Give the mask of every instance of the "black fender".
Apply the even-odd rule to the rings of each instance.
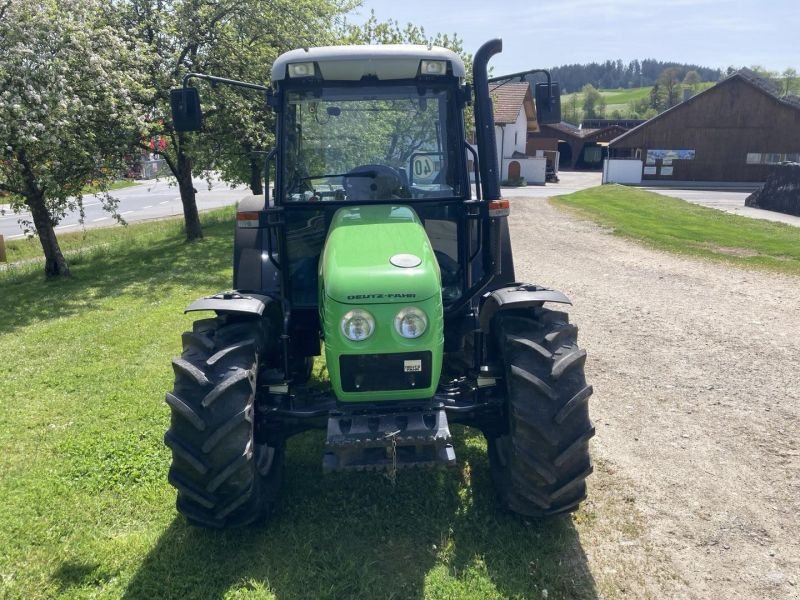
[[[205,297],[197,300],[192,303],[185,309],[184,313],[199,311],[212,310],[220,314],[228,313],[243,314],[247,314],[257,316],[262,316],[267,305],[272,299],[267,296],[251,293],[240,293],[236,291],[227,291],[214,295]]]
[[[480,328],[483,333],[489,334],[492,321],[496,313],[504,310],[524,308],[542,305],[546,302],[572,304],[566,295],[559,291],[525,283],[515,283],[515,284],[494,290],[483,295],[479,315]]]

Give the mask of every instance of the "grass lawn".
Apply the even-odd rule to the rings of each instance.
[[[400,472],[396,487],[375,473],[321,476],[323,433],[314,431],[294,438],[289,445],[285,489],[278,513],[269,526],[219,533],[190,528],[174,510],[175,491],[165,481],[171,455],[161,441],[170,417],[163,395],[172,385],[171,358],[180,353],[180,333],[190,327],[192,317],[181,312],[191,300],[230,286],[233,221],[230,210],[204,215],[206,238],[199,243],[184,243],[179,221],[136,225],[103,239],[106,229],[90,233],[91,249],[70,255],[71,280],[46,282],[37,263],[0,272],[0,499],[0,598],[443,598],[582,598],[604,593],[603,568],[596,583],[581,545],[592,536],[636,535],[632,525],[606,527],[589,503],[575,515],[537,525],[497,511],[482,436],[468,429],[456,429],[459,468],[449,471]],[[627,504],[615,512],[625,518],[633,513]],[[625,560],[613,555],[615,568]]]
[[[787,273],[800,274],[800,228],[789,225],[733,215],[643,190],[616,185],[606,185],[551,199],[554,204],[572,209],[584,216],[613,229],[614,233],[646,243],[656,248],[751,267],[759,267]]]

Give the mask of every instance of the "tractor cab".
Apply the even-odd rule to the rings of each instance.
[[[362,202],[462,198],[469,196],[469,182],[466,174],[462,112],[466,97],[464,87],[465,69],[461,58],[450,50],[420,46],[354,46],[296,50],[280,56],[272,67],[272,79],[276,86],[281,138],[276,199],[281,202],[326,201]]]

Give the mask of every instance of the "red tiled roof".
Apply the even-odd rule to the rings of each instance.
[[[490,85],[490,93],[493,103],[494,120],[496,124],[511,124],[515,123],[523,106],[523,102],[530,89],[530,85],[526,82],[516,82],[494,85]]]

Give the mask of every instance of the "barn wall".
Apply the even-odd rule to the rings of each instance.
[[[619,155],[640,150],[642,160],[646,160],[647,150],[696,150],[693,160],[674,160],[672,176],[644,175],[644,179],[656,179],[682,181],[764,181],[771,168],[767,165],[747,164],[747,153],[774,153],[787,154],[800,152],[800,109],[789,106],[744,80],[737,78],[723,82],[633,131],[623,140],[611,144],[611,148]]]

